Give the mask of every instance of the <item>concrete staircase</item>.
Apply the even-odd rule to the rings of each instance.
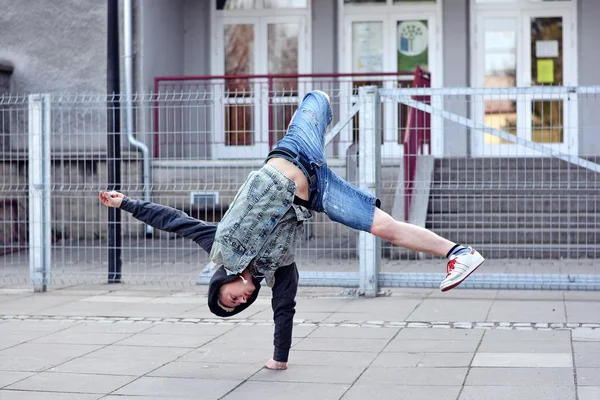
[[[600,174],[554,158],[448,158],[436,160],[426,223],[426,227],[451,240],[474,246],[488,258],[527,258],[546,259],[569,258],[599,258],[600,251]]]

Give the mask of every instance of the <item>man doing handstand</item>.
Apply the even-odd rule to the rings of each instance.
[[[452,242],[422,227],[398,221],[379,208],[381,202],[372,195],[350,184],[333,173],[326,163],[324,148],[324,135],[332,117],[329,95],[320,91],[313,91],[306,95],[290,122],[286,135],[268,155],[261,169],[250,173],[218,225],[197,220],[178,210],[148,202],[132,200],[117,192],[100,192],[100,200],[105,206],[120,208],[132,213],[134,217],[158,229],[176,233],[193,240],[210,254],[210,259],[218,266],[209,283],[208,304],[211,312],[220,317],[232,316],[244,310],[256,300],[263,278],[273,291],[272,305],[275,325],[273,358],[264,365],[271,369],[286,369],[291,341],[299,272],[294,261],[296,247],[303,235],[303,222],[311,218],[311,210],[325,213],[332,220],[354,229],[369,232],[396,245],[415,251],[448,258],[447,275],[440,285],[442,291],[450,290],[462,282],[484,262],[484,258],[475,250]]]

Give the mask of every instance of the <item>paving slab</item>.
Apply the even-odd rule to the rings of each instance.
[[[577,368],[577,384],[581,386],[600,386],[600,368]]]
[[[467,372],[467,368],[397,368],[375,367],[369,367],[358,379],[357,384],[367,384],[375,386],[382,385],[446,386],[453,386],[463,382]]]
[[[242,382],[235,380],[197,379],[179,378],[150,377],[142,377],[114,392],[115,395],[146,396],[154,396],[172,399],[184,398],[213,400],[221,397],[239,385]]]
[[[396,352],[407,353],[411,352],[422,353],[429,353],[433,352],[444,353],[474,353],[479,343],[478,339],[466,340],[406,340],[394,339],[385,347],[384,352]]]
[[[494,303],[486,320],[491,321],[533,322],[566,322],[567,318],[565,312],[563,301],[544,301],[540,300],[536,301],[508,300],[504,301],[498,301]]]
[[[163,366],[147,374],[147,376],[175,378],[191,378],[237,380],[242,381],[246,380],[263,368],[262,364],[213,363],[189,362],[184,362],[174,361]]]
[[[440,400],[456,400],[461,386],[408,386],[380,384],[376,385],[371,385],[355,384],[342,398],[342,400],[386,399],[409,400],[429,400],[433,399]]]
[[[593,387],[589,386],[583,386],[585,387],[580,387],[578,390],[578,400],[595,400],[600,399],[600,386]]]
[[[467,386],[539,386],[547,385],[558,386],[574,386],[573,368],[506,368],[502,367],[496,368],[481,368],[475,367],[470,369],[465,384]]]
[[[428,299],[421,304],[408,316],[407,320],[418,321],[485,321],[488,314],[493,304],[493,300],[452,299]]]
[[[120,376],[110,375],[88,374],[61,373],[53,372],[42,372],[6,387],[3,389],[27,390],[63,393],[98,394],[107,394],[137,379],[135,376]]]
[[[478,367],[513,367],[544,368],[572,368],[572,357],[571,353],[477,353],[474,358],[471,366]]]
[[[255,380],[273,382],[294,382],[315,383],[352,384],[364,372],[365,368],[360,366],[348,365],[343,368],[336,366],[327,366],[313,365],[309,366],[303,365],[295,365],[294,368],[289,370],[284,373],[280,371],[275,371],[264,369],[260,371],[250,378],[251,382]]]
[[[575,388],[571,386],[558,386],[544,385],[542,386],[465,386],[458,400],[504,400],[508,399],[515,400],[529,400],[533,399],[554,400],[576,400]]]
[[[224,400],[272,399],[284,398],[287,400],[338,400],[349,389],[349,385],[343,384],[302,383],[294,382],[249,381],[244,383],[233,391],[221,399]]]

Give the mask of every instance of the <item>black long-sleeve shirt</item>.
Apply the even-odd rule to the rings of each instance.
[[[144,201],[124,197],[120,207],[124,211],[131,213],[133,217],[157,229],[178,234],[195,242],[206,252],[210,254],[218,224],[205,222],[191,217],[182,211],[166,206]],[[274,333],[274,349],[273,360],[287,362],[292,340],[293,318],[295,314],[295,298],[297,291],[299,276],[296,264],[292,264],[278,268],[275,273],[275,282],[272,288],[272,306],[275,326]]]

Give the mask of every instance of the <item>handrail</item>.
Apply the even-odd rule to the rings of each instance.
[[[425,144],[427,144],[427,154],[430,154],[430,114],[416,108],[409,107],[403,142],[404,153],[403,157],[404,175],[404,191],[405,199],[404,204],[405,220],[408,221],[412,199],[416,169],[417,156],[425,153]],[[430,87],[430,73],[417,66],[415,70],[412,86],[414,88]],[[415,101],[430,103],[430,96],[412,96]]]

